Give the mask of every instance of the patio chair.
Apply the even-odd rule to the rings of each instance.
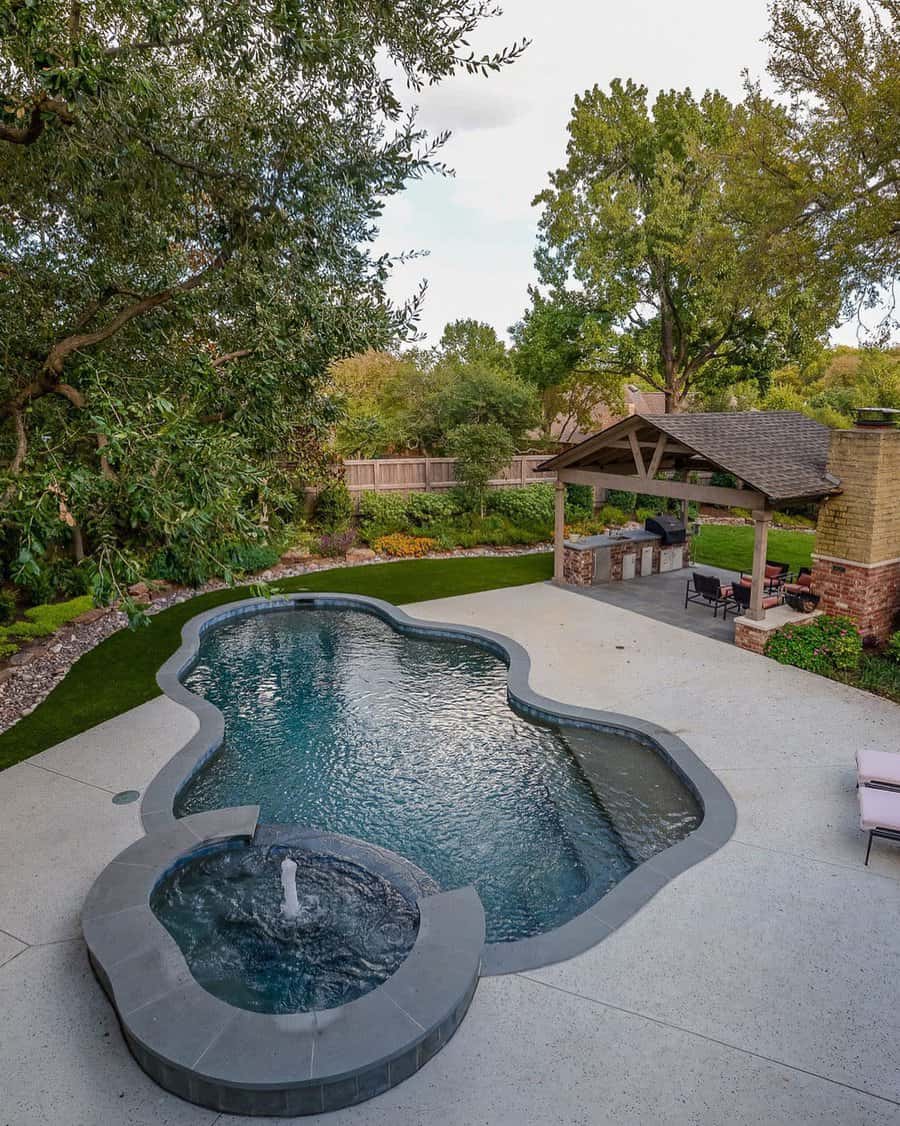
[[[728,608],[733,608],[731,585],[722,585],[721,581],[715,576],[693,572],[691,578],[687,580],[685,598],[685,610],[690,602],[703,602],[714,607],[714,617],[717,617],[719,605],[723,608],[723,620],[727,619]]]
[[[870,749],[860,749],[856,753],[857,771],[857,785],[894,789],[900,789],[900,753]]]
[[[779,591],[790,576],[790,564],[774,561],[767,559],[765,564],[764,577],[766,593],[771,594]],[[749,584],[752,580],[751,573],[741,572],[739,582]]]
[[[783,588],[786,593],[797,594],[811,593],[812,579],[812,573],[810,569],[803,567],[798,571],[795,581],[785,581]]]
[[[820,596],[812,591],[812,574],[810,568],[801,568],[796,577],[796,581],[785,582],[781,588],[785,601],[794,609],[801,612],[808,612],[816,608],[820,600]]]
[[[738,606],[738,615],[750,609],[751,587],[749,582],[742,580],[732,585],[731,598]],[[763,609],[767,610],[778,606],[782,600],[780,594],[765,594],[762,603]]]
[[[860,825],[863,831],[867,831],[869,836],[864,865],[868,865],[872,842],[875,837],[896,841],[900,841],[900,792],[865,785],[859,787]]]

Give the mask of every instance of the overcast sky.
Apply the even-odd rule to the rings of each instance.
[[[453,136],[442,152],[444,161],[455,169],[455,178],[428,177],[388,202],[377,250],[384,251],[428,250],[428,256],[397,267],[389,291],[398,302],[412,294],[423,277],[428,280],[428,295],[421,325],[429,343],[436,343],[445,323],[466,316],[490,322],[502,335],[526,308],[528,284],[535,279],[533,264],[537,214],[530,201],[547,183],[548,173],[565,163],[566,126],[575,95],[596,84],[606,87],[615,76],[647,84],[652,94],[661,88],[717,89],[733,99],[741,98],[743,68],[762,78],[767,54],[761,39],[767,27],[766,0],[626,0],[615,4],[586,0],[501,0],[504,15],[483,25],[472,45],[479,54],[527,37],[533,41],[522,59],[489,78],[460,76],[416,96],[422,124],[432,130],[452,129]],[[836,332],[834,340],[855,343],[852,325]]]

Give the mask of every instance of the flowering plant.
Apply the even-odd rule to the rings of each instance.
[[[836,670],[849,671],[858,667],[862,651],[862,641],[859,633],[849,618],[820,615],[810,622],[799,625],[788,625],[771,636],[765,645],[765,654],[781,663],[788,664],[827,676]]]
[[[414,536],[398,532],[380,537],[373,542],[372,546],[377,553],[397,557],[409,558],[422,556],[437,546],[437,541],[429,537]]]

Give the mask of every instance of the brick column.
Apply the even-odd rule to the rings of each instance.
[[[864,637],[883,642],[891,633],[900,610],[900,430],[859,428],[831,432],[828,471],[841,480],[842,492],[823,503],[818,520],[813,572],[813,588],[820,596],[819,608],[827,613],[850,616]]]

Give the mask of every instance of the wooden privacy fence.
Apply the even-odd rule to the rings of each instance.
[[[456,459],[449,457],[344,460],[345,480],[351,494],[357,495],[365,491],[391,492],[436,491],[448,489],[456,485],[455,472]],[[537,473],[536,469],[549,455],[517,455],[500,474],[489,482],[490,487],[520,486],[542,481],[555,480],[555,473]]]

